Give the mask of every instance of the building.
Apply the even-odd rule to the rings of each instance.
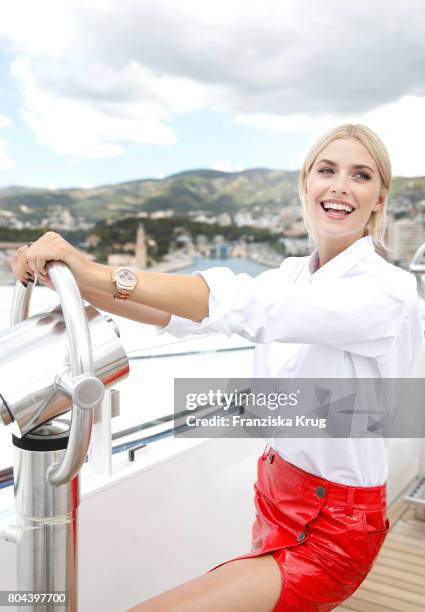
[[[230,214],[226,212],[222,213],[217,216],[217,221],[220,226],[230,226],[232,223],[232,218]]]
[[[98,245],[101,239],[100,238],[97,234],[91,234],[86,238],[85,245],[88,247],[92,247],[96,248]]]
[[[9,254],[11,254],[19,248],[23,246],[25,246],[26,242],[1,241],[0,242],[0,251],[6,251],[11,253]]]
[[[234,216],[234,222],[237,227],[250,226],[254,225],[253,219],[250,213],[238,211]]]
[[[143,224],[139,224],[137,232],[136,245],[132,243],[127,243],[123,246],[118,244],[114,248],[129,249],[135,247],[135,255],[115,253],[108,255],[107,263],[112,266],[133,266],[141,270],[147,268],[147,249],[146,236]]]
[[[115,266],[135,266],[135,257],[131,255],[123,254],[109,254],[107,260],[108,265]]]
[[[388,251],[389,258],[396,263],[407,266],[411,261],[416,251],[425,240],[425,235],[423,223],[417,219],[403,218],[389,222],[387,233]]]
[[[313,245],[308,237],[302,237],[298,238],[294,237],[283,237],[279,239],[280,243],[284,244],[286,250],[287,256],[305,256],[309,254],[313,249]]]

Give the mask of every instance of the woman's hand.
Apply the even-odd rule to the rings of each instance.
[[[19,280],[25,284],[27,281],[33,282],[28,274],[38,277],[42,283],[52,289],[54,289],[46,269],[46,264],[50,261],[62,261],[67,264],[74,276],[78,284],[82,283],[84,278],[88,271],[92,262],[89,258],[75,248],[60,235],[52,231],[48,231],[40,238],[29,246],[22,247],[10,258],[9,262],[13,271]]]
[[[25,245],[25,246],[18,248],[16,252],[7,260],[10,266],[12,271],[15,275],[18,280],[26,287],[29,282],[34,283],[35,281],[34,275],[32,270],[29,264],[26,255],[30,245]],[[50,281],[50,288],[54,288],[52,287]]]

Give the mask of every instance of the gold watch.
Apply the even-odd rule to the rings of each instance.
[[[123,301],[127,300],[137,283],[138,279],[136,274],[137,270],[131,267],[119,267],[113,271],[112,276],[112,280],[116,286],[113,297],[118,300]]]

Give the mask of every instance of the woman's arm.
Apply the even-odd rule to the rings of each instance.
[[[139,322],[153,325],[164,326],[168,324],[171,318],[169,313],[147,306],[128,301],[123,302],[114,300],[112,296],[102,291],[96,290],[86,286],[80,285],[79,287],[82,297],[90,303],[101,310],[120,316]]]
[[[138,281],[128,300],[133,306],[133,311],[129,305],[125,312],[143,320],[147,317],[158,316],[151,310],[160,311],[196,321],[202,321],[209,314],[209,287],[200,275],[190,275],[137,271]],[[68,265],[79,286],[89,287],[97,300],[96,293],[100,291],[110,296],[98,307],[103,308],[107,304],[111,311],[116,313],[113,296],[115,291],[115,284],[112,279],[114,267],[92,261],[83,253],[79,251],[56,232],[48,231],[34,243],[18,250],[11,262],[12,267],[16,269],[18,277],[22,280],[24,268],[31,270],[43,281],[50,281],[45,265],[50,261],[63,261]],[[147,307],[151,309],[134,310],[134,305]],[[165,323],[164,314],[160,319]]]
[[[152,310],[165,312],[196,321],[200,321],[208,316],[209,306],[209,287],[201,276],[143,271],[137,271],[138,283],[130,295],[128,301],[139,308],[143,305],[151,308],[146,310],[152,317]],[[104,292],[109,296],[108,304],[113,305],[113,295],[115,287],[111,277],[114,267],[90,261],[90,265],[86,265],[77,281],[96,290]]]

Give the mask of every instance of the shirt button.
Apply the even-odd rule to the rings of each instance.
[[[270,464],[271,463],[273,462],[274,458],[273,454],[269,454],[268,456],[268,460]]]
[[[301,532],[297,537],[297,541],[300,542],[304,540],[306,536],[305,532]]]
[[[319,498],[323,498],[324,497],[326,493],[326,489],[322,486],[320,486],[316,488],[316,493]]]

